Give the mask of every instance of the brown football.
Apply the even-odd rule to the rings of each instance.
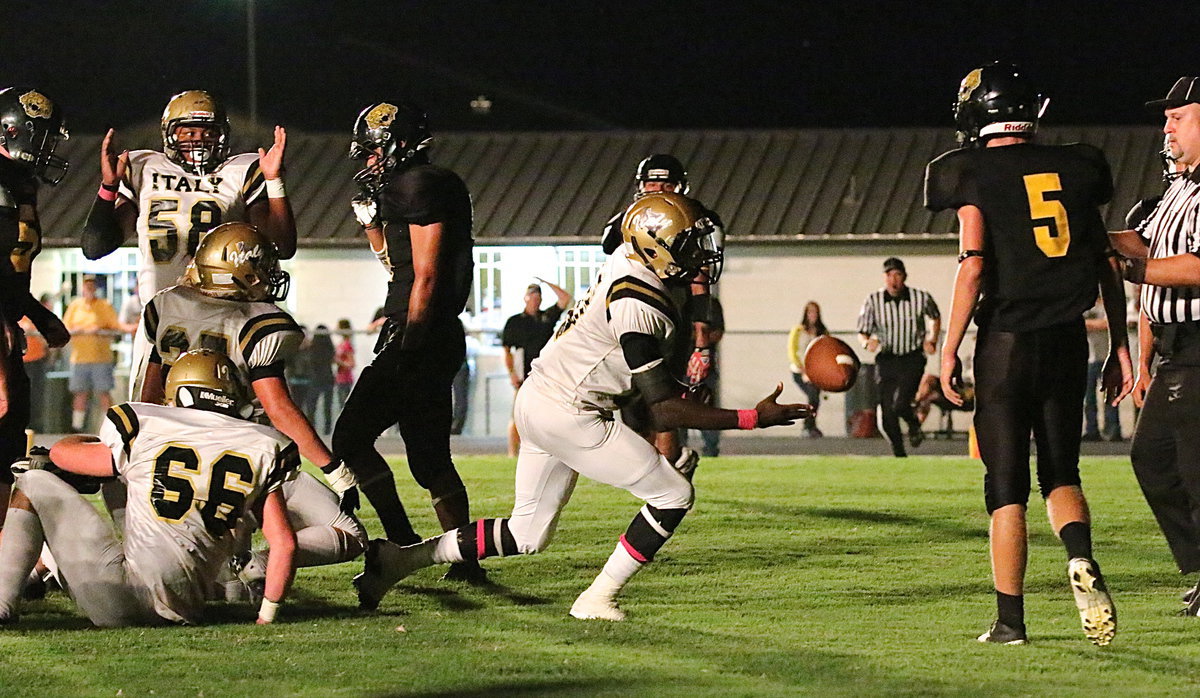
[[[825,335],[815,339],[808,345],[803,358],[803,367],[809,381],[825,392],[843,392],[849,390],[854,384],[859,371],[860,363],[852,348],[844,341],[829,335]]]

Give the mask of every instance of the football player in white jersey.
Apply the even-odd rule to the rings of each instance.
[[[354,579],[362,608],[374,608],[389,588],[416,569],[435,564],[495,556],[535,553],[546,548],[579,474],[629,491],[646,502],[623,534],[599,576],[574,602],[570,614],[581,619],[624,620],[615,598],[625,584],[667,541],[693,503],[693,484],[650,444],[613,415],[637,393],[646,400],[658,428],[747,429],[792,423],[810,412],[809,405],[775,403],[783,384],[751,410],[725,410],[682,398],[683,387],[668,374],[667,365],[675,332],[678,313],[667,287],[686,284],[704,274],[710,283],[718,278],[724,254],[712,224],[701,205],[677,193],[656,193],[638,199],[627,209],[621,225],[629,254],[611,256],[591,292],[573,308],[533,367],[516,399],[515,418],[522,439],[516,474],[516,499],[510,518],[482,520],[408,547],[377,539],[368,546],[365,571]]]
[[[195,623],[201,620],[207,591],[230,557],[234,527],[250,510],[258,508],[271,552],[258,623],[271,623],[294,577],[293,552],[296,542],[280,491],[284,481],[295,475],[300,463],[296,445],[274,429],[241,418],[249,404],[235,366],[216,352],[200,351],[181,356],[168,382],[168,406],[128,402],[109,409],[99,437],[72,435],[53,445],[49,462],[18,475],[0,548],[0,622],[14,622],[21,588],[45,542],[53,553],[69,593],[89,619],[100,628],[165,622]],[[123,544],[90,504],[53,470],[57,468],[85,476],[122,478],[132,494]]]
[[[293,213],[282,181],[286,131],[276,125],[273,146],[267,151],[229,155],[230,124],[224,106],[206,91],[188,90],[171,97],[161,118],[162,151],[139,150],[116,153],[113,146],[114,130],[108,130],[101,147],[101,186],[82,231],[82,249],[87,259],[99,259],[119,248],[129,237],[136,237],[139,250],[138,294],[144,306],[156,292],[177,283],[194,253],[202,233],[226,221],[245,221],[254,224],[274,243],[282,259],[289,259],[295,254],[297,233]],[[135,334],[129,395],[135,400],[139,397],[149,346],[144,336]]]
[[[283,489],[289,512],[297,526],[297,567],[345,562],[359,556],[367,542],[365,530],[352,513],[359,503],[353,475],[329,450],[291,397],[284,374],[285,362],[293,356],[303,336],[294,319],[272,302],[286,297],[289,278],[279,267],[273,246],[250,223],[232,222],[219,225],[203,237],[181,284],[160,291],[144,307],[142,326],[152,345],[141,400],[155,404],[163,399],[163,376],[173,373],[172,366],[183,352],[204,348],[227,354],[251,389],[253,404],[275,427],[295,441],[303,457],[320,466],[337,494],[310,475],[303,473]],[[261,578],[261,566],[252,564],[242,577]],[[253,557],[260,564],[266,557],[260,552]]]

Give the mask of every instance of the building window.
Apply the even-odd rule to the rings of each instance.
[[[502,276],[501,251],[497,249],[486,249],[476,248],[474,252],[475,256],[475,280],[469,304],[467,309],[475,316],[500,308],[502,301]]]
[[[559,283],[570,293],[577,298],[594,284],[606,260],[606,256],[600,247],[593,246],[579,247],[557,247],[559,258]]]

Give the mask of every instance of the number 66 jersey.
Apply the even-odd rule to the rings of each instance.
[[[977,324],[1003,331],[1030,331],[1078,319],[1096,300],[1100,267],[1108,246],[1107,232],[1098,208],[1110,200],[1113,188],[1109,166],[1101,150],[1086,144],[1052,145],[1020,143],[1005,146],[965,148],[947,152],[928,164],[925,182],[925,206],[936,211],[974,205],[982,211],[986,228],[981,299],[975,315]]]
[[[196,622],[200,617],[209,586],[233,552],[232,530],[242,516],[263,497],[297,474],[300,462],[297,446],[273,428],[211,411],[134,402],[114,406],[107,413],[98,437],[111,450],[115,469],[128,488],[124,552],[129,567],[152,592],[157,614],[177,622]]]
[[[138,295],[144,304],[158,291],[177,283],[197,245],[201,235],[222,222],[246,219],[246,208],[265,196],[265,184],[256,152],[232,155],[207,175],[192,175],[159,151],[137,150],[130,153],[126,177],[120,184],[119,195],[135,204],[138,212],[136,221],[140,266],[138,277]]]

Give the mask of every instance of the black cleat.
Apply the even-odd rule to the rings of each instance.
[[[992,643],[1008,645],[1023,645],[1027,644],[1027,638],[1024,626],[1014,628],[995,620],[989,630],[977,638],[978,642],[985,643]]]
[[[451,564],[442,578],[443,581],[452,581],[463,582],[475,586],[483,586],[489,583],[486,571],[480,566],[477,560],[468,560],[463,562]]]

